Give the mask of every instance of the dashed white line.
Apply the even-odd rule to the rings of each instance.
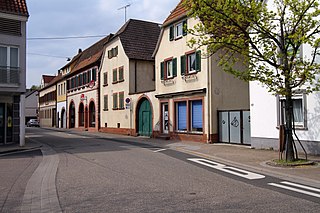
[[[289,190],[308,195],[320,198],[320,194],[315,193],[313,192],[309,192],[312,191],[314,191],[319,192],[320,190],[316,188],[311,187],[302,185],[289,182],[283,181],[282,184],[273,183],[268,183],[268,185],[274,186],[280,188]],[[303,189],[311,190],[310,191],[306,191],[298,188],[304,188]],[[291,187],[290,186],[292,186],[299,187],[297,188]],[[283,184],[287,184],[285,185],[281,185]],[[288,185],[290,185],[289,186],[285,186]]]
[[[166,150],[168,149],[161,149],[153,151],[154,153],[161,152]]]

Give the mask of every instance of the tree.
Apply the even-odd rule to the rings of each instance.
[[[32,85],[30,89],[32,90],[36,90],[40,89],[40,86],[34,85]]]
[[[320,29],[320,17],[319,0],[275,0],[271,1],[247,0],[186,0],[185,5],[189,12],[189,16],[199,18],[201,22],[188,31],[195,36],[189,41],[189,46],[199,48],[206,45],[207,49],[207,57],[216,53],[219,57],[219,65],[223,67],[223,70],[232,74],[241,79],[248,81],[259,81],[267,87],[269,92],[285,97],[285,124],[287,136],[286,139],[286,159],[290,161],[295,159],[293,143],[293,104],[292,97],[296,89],[305,89],[307,93],[320,90],[320,85],[319,76],[317,76],[320,72],[320,65],[316,63],[316,58],[320,53],[320,41],[319,37]],[[243,56],[241,58],[248,68],[247,70],[236,70],[234,64],[239,62],[239,54]],[[306,45],[310,50],[307,55],[302,55],[300,52],[302,45]]]

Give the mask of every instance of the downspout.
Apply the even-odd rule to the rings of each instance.
[[[211,97],[210,99],[211,93],[211,75],[212,73],[210,71],[210,63],[211,57],[208,57],[207,60],[207,77],[208,75],[207,82],[207,86],[208,90],[207,95],[207,102],[208,118],[208,136],[207,143],[212,143],[211,134],[211,116],[211,103],[210,105]]]
[[[137,91],[137,62],[135,59],[135,69],[134,74],[135,76],[134,75],[135,79],[135,94]]]

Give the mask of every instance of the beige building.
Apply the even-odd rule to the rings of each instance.
[[[122,134],[128,134],[151,136],[153,132],[153,123],[155,111],[154,105],[155,101],[155,91],[154,60],[152,56],[160,31],[159,24],[150,22],[130,19],[119,30],[113,37],[112,40],[105,45],[105,51],[100,76],[101,80],[100,85],[101,89],[100,96],[101,105],[100,112],[100,131],[104,132]]]
[[[154,107],[157,108],[153,125],[155,130],[154,134],[169,138],[208,142],[215,142],[219,141],[219,128],[219,116],[222,112],[226,112],[229,116],[231,111],[236,111],[240,113],[236,115],[238,121],[236,133],[239,139],[238,143],[243,143],[244,136],[241,129],[242,123],[241,117],[244,111],[246,112],[249,108],[249,88],[248,83],[243,82],[224,72],[218,67],[215,56],[207,58],[203,56],[207,49],[194,50],[190,48],[186,43],[193,37],[185,31],[185,27],[192,28],[199,20],[187,17],[185,8],[183,6],[181,1],[164,22],[157,47],[154,53],[156,72],[155,76],[156,82],[157,101]],[[222,122],[228,123],[230,121],[225,119]]]

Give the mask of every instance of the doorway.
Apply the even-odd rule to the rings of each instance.
[[[144,136],[151,136],[152,132],[152,112],[150,102],[145,98],[143,98],[138,105],[138,125],[137,123],[138,131],[139,135]]]
[[[162,133],[165,134],[169,134],[169,118],[168,103],[162,103],[162,108],[161,106],[162,110]]]

